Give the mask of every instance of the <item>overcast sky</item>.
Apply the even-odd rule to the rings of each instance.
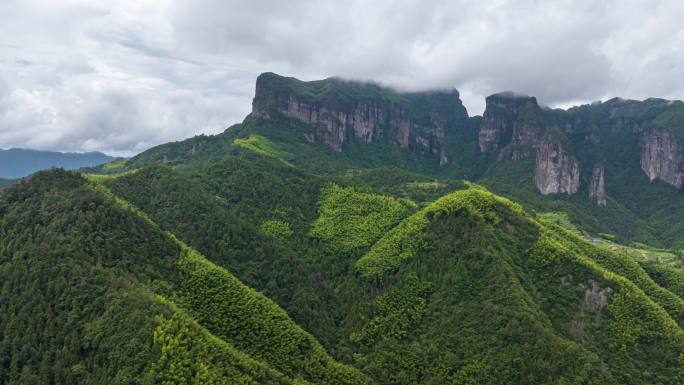
[[[651,97],[684,99],[684,1],[589,0],[585,1],[438,1],[416,0],[329,1],[129,0],[0,0],[0,148],[16,147],[76,151],[101,151],[118,155],[131,155],[154,145],[203,133],[214,134],[243,119],[250,109],[256,75],[267,70],[308,80],[333,76],[376,81],[402,89],[458,88],[470,115],[482,114],[485,96],[498,91],[511,90],[537,96],[541,103],[552,106],[565,106],[617,96],[640,99]]]

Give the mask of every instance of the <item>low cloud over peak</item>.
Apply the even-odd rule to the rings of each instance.
[[[167,0],[127,0],[107,3],[83,0],[10,0],[0,3],[0,85],[0,148],[17,147],[80,151],[98,150],[126,156],[160,143],[203,133],[216,133],[248,114],[256,76],[267,70],[307,80],[335,77],[373,81],[402,90],[458,89],[470,114],[481,114],[486,96],[506,89],[537,97],[540,103],[554,107],[618,96],[641,99],[649,97],[684,98],[684,27],[684,2],[659,0],[648,4],[636,1],[501,1],[495,2],[455,1],[352,1],[344,4],[334,1],[303,1],[292,4],[279,1]]]

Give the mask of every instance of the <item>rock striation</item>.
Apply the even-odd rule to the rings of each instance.
[[[684,180],[684,151],[678,142],[674,134],[664,129],[652,128],[643,133],[640,144],[641,152],[640,164],[642,169],[651,181],[658,179],[663,181],[681,190]]]
[[[684,146],[678,142],[684,131],[684,103],[653,98],[641,101],[616,98],[564,110],[542,108],[534,97],[507,92],[490,95],[486,99],[486,108],[482,117],[469,118],[457,91],[400,92],[369,83],[352,82],[334,78],[308,82],[269,73],[258,76],[251,116],[278,120],[286,117],[291,120],[278,122],[274,127],[293,127],[308,143],[321,143],[339,153],[348,145],[354,155],[392,164],[410,164],[428,167],[434,163],[421,161],[428,158],[437,159],[447,175],[481,175],[495,162],[514,162],[535,157],[533,180],[541,194],[575,194],[579,189],[581,179],[587,184],[588,198],[601,206],[606,205],[605,168],[595,164],[589,177],[582,177],[576,154],[610,153],[606,169],[615,169],[614,159],[634,161],[640,156],[641,168],[651,181],[659,179],[681,190],[684,185]],[[383,146],[366,148],[362,145],[381,142]],[[622,150],[634,147],[639,142],[640,152]],[[371,153],[363,151],[376,151],[381,148],[383,153]]]
[[[565,193],[568,194],[575,194],[579,188],[580,180],[580,173],[578,163],[575,157],[569,151],[566,144],[562,142],[547,139],[543,141],[539,147],[535,165],[534,177],[534,181],[541,194],[545,195]]]
[[[556,127],[549,128],[542,111],[534,97],[524,96],[507,92],[492,95],[486,98],[486,107],[480,127],[478,141],[481,153],[493,152],[498,154],[498,159],[505,159],[515,161],[525,158],[536,150],[536,159],[534,175],[535,185],[543,195],[563,193],[572,194],[576,193],[579,187],[580,172],[577,161],[571,150],[571,146],[560,129]]]
[[[276,112],[314,126],[313,136],[306,136],[309,141],[318,140],[337,152],[342,151],[344,142],[356,142],[369,143],[380,140],[388,140],[402,148],[425,154],[432,154],[439,157],[440,165],[449,163],[449,156],[444,141],[449,126],[464,126],[468,118],[457,91],[436,91],[417,93],[400,93],[372,84],[346,82],[339,79],[328,79],[318,82],[304,82],[268,73],[258,76],[254,101],[251,115],[267,117]]]
[[[588,188],[588,193],[589,199],[593,201],[600,206],[604,206],[607,204],[606,197],[604,175],[605,171],[603,165],[599,164],[594,166]]]

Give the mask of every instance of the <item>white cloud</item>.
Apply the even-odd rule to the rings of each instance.
[[[267,70],[311,80],[334,75],[355,79],[374,80],[405,89],[458,88],[471,114],[481,113],[486,95],[507,89],[537,96],[541,103],[556,106],[620,95],[629,98],[661,97],[682,99],[684,91],[684,24],[684,3],[674,0],[645,3],[634,0],[620,1],[435,1],[305,1],[129,0],[107,2],[79,0],[4,0],[0,5],[0,142],[0,147],[18,146],[62,150],[100,150],[118,154],[132,154],[157,144],[202,133],[216,133],[248,114],[256,75]]]

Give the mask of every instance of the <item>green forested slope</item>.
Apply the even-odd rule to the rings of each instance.
[[[367,379],[356,370],[334,363],[314,339],[291,321],[274,303],[241,283],[226,271],[205,260],[202,256],[163,232],[143,215],[77,175],[61,171],[52,171],[39,174],[4,192],[0,199],[1,227],[0,240],[2,287],[0,321],[1,333],[0,380],[9,384],[90,383],[289,383],[293,379],[318,383],[368,383]],[[227,310],[221,317],[207,311],[203,304],[208,301]],[[272,353],[256,346],[268,346],[276,351]]]
[[[592,247],[580,240],[542,226],[520,212],[519,208],[483,191],[472,189],[444,197],[408,219],[376,244],[357,263],[358,268],[380,294],[373,300],[372,317],[354,338],[364,343],[368,370],[388,365],[391,373],[409,376],[416,382],[433,377],[436,384],[468,378],[475,383],[675,383],[682,380],[680,357],[684,347],[684,334],[673,318],[638,286],[620,274],[626,267],[617,263],[608,269]],[[677,312],[681,311],[681,301],[667,291]],[[401,356],[388,353],[399,351]]]
[[[541,224],[515,205],[475,186],[452,185],[458,191],[430,203],[415,204],[405,198],[425,198],[425,191],[440,191],[446,182],[388,169],[347,171],[336,176],[316,177],[261,154],[258,158],[242,157],[239,163],[229,158],[177,170],[156,166],[106,181],[113,191],[136,203],[154,219],[192,245],[202,246],[210,237],[201,237],[183,226],[189,222],[199,229],[212,223],[221,228],[235,222],[239,212],[251,213],[241,217],[242,228],[261,241],[249,244],[226,240],[226,249],[239,248],[245,257],[222,256],[221,248],[207,249],[207,255],[270,295],[320,340],[337,358],[360,368],[379,383],[553,383],[676,384],[683,380],[680,356],[684,351],[682,327],[683,301],[663,280],[654,279],[634,259],[608,249],[596,247],[559,227]],[[263,231],[262,223],[269,220],[284,224],[290,230],[275,235]],[[220,210],[230,212],[229,206],[238,211],[224,217]],[[282,186],[293,186],[290,191],[281,191]],[[173,186],[194,185],[188,189]],[[220,208],[226,198],[231,202]]]

